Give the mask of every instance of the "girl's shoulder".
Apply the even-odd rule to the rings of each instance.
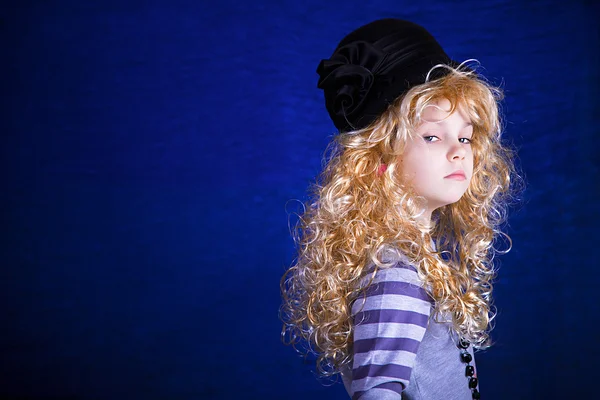
[[[355,314],[363,310],[363,307],[382,306],[387,310],[400,310],[418,312],[424,315],[429,315],[430,308],[433,302],[417,272],[417,267],[402,253],[392,248],[379,257],[382,265],[375,269],[375,262],[370,262],[369,270],[361,280],[361,289],[352,308],[352,313]]]
[[[379,266],[375,272],[376,265],[372,260],[365,270],[365,274],[361,281],[361,287],[370,284],[375,284],[389,282],[402,282],[421,287],[423,282],[419,277],[417,271],[417,267],[409,259],[406,255],[396,248],[388,247],[383,250],[379,259],[382,265]],[[374,271],[375,275],[373,276]]]

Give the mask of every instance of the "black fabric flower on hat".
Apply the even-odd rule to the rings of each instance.
[[[349,123],[352,115],[361,111],[377,77],[379,67],[383,64],[386,54],[369,43],[364,41],[356,41],[337,49],[330,59],[321,60],[317,68],[317,72],[320,76],[317,87],[325,91],[328,109],[332,111],[335,117]]]
[[[425,28],[413,22],[390,18],[386,18],[371,22],[351,32],[341,40],[330,58],[321,60],[317,68],[319,79],[317,87],[323,90],[327,110],[334,124],[341,133],[364,128],[373,122],[397,99],[413,87],[425,82],[427,77],[437,79],[448,73],[447,68],[432,68],[439,65],[449,65],[455,68],[458,64],[448,57],[441,46]]]

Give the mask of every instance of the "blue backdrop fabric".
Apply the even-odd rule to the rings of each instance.
[[[65,0],[61,1],[24,1],[0,8],[3,89],[2,150],[2,263],[0,271],[0,399],[346,399],[343,384],[316,380],[313,358],[303,359],[280,342],[279,279],[295,256],[287,221],[320,169],[324,149],[334,132],[317,86],[316,66],[348,31],[379,17],[409,18],[427,27],[455,60],[478,59],[487,78],[504,89],[505,138],[516,146],[527,186],[521,205],[513,209],[506,230],[513,240],[512,252],[497,258],[495,346],[477,356],[481,391],[485,399],[576,398],[594,393],[599,348],[597,287],[600,263],[597,256],[599,213],[599,37],[597,1],[473,1],[263,2]]]

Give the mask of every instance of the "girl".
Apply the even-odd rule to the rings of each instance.
[[[317,354],[317,368],[323,376],[340,373],[351,399],[480,399],[473,349],[489,348],[492,318],[493,241],[500,233],[499,226],[504,220],[510,185],[516,177],[512,152],[500,143],[501,127],[498,104],[502,96],[500,90],[489,85],[472,70],[449,59],[437,41],[421,26],[403,20],[387,19],[372,22],[352,32],[341,41],[330,59],[322,60],[317,70],[320,76],[318,87],[324,90],[326,107],[339,132],[331,144],[332,152],[317,183],[313,187],[313,196],[297,223],[298,258],[281,280],[283,341],[293,345],[304,342]]]

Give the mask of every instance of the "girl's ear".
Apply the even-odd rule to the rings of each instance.
[[[377,176],[382,176],[385,172],[387,169],[387,165],[383,163],[379,166],[379,167],[377,171]]]

